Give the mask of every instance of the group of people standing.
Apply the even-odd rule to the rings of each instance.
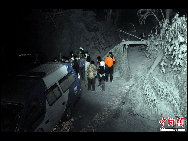
[[[101,90],[102,92],[105,91],[105,81],[108,82],[108,74],[110,74],[110,82],[113,82],[113,66],[115,62],[114,55],[113,57],[112,52],[109,52],[109,56],[107,56],[104,62],[100,56],[97,57],[97,65],[95,65],[95,62],[91,60],[90,55],[89,57],[88,51],[86,54],[82,54],[82,56],[80,60],[77,60],[78,64],[76,68],[75,64],[75,62],[73,67],[77,73],[78,71],[80,76],[80,81],[85,81],[85,86],[88,86],[88,90],[91,90],[92,87],[92,91],[95,91],[95,79],[98,78],[99,84],[98,86],[101,86],[102,89]],[[86,56],[87,54],[87,58],[85,58]],[[78,67],[79,65],[79,69]]]
[[[98,81],[99,79],[99,85],[97,86],[102,86],[101,92],[102,90],[102,92],[105,91],[105,81],[108,82],[108,75],[110,72],[110,82],[113,82],[113,65],[115,64],[115,60],[113,54],[112,56],[112,52],[109,52],[109,56],[107,56],[104,62],[99,55],[97,58],[97,71],[94,73],[97,73]],[[95,91],[95,78],[92,79],[94,79],[92,85],[92,87],[93,85],[92,90]],[[89,84],[88,85],[88,90],[90,90],[91,89]],[[88,82],[89,82],[89,78],[90,79],[88,76]],[[89,70],[88,68],[88,74],[89,72],[90,68]]]
[[[108,75],[110,72],[110,82],[113,82],[113,66],[115,62],[115,60],[112,54],[112,52],[109,52],[109,56],[107,56],[104,62],[99,55],[97,58],[97,65],[95,65],[95,62],[91,60],[90,56],[86,50],[86,52],[82,49],[84,48],[80,48],[76,56],[73,51],[71,52],[68,61],[69,59],[69,62],[72,66],[81,82],[85,82],[85,86],[88,86],[88,90],[91,90],[91,86],[92,87],[92,91],[95,91],[95,78],[98,78],[99,84],[100,85],[97,85],[102,87],[101,92],[105,91],[105,81],[108,82]],[[62,62],[66,63],[66,60],[63,56]]]

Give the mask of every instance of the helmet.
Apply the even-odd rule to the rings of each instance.
[[[85,50],[81,47],[78,49],[83,50]]]

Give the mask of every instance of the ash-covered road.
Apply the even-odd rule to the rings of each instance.
[[[151,132],[155,132],[159,131],[161,126],[158,119],[155,120],[146,118],[134,113],[134,111],[130,105],[128,105],[130,99],[128,95],[128,88],[129,82],[126,82],[123,78],[123,76],[120,76],[119,72],[115,72],[113,76],[114,76],[113,82],[105,82],[105,91],[103,92],[100,91],[101,87],[97,87],[98,83],[98,79],[96,79],[96,85],[95,92],[88,91],[86,86],[82,82],[82,97],[78,101],[75,106],[73,110],[72,117],[69,121],[65,122],[61,122],[57,128],[53,128],[55,132]],[[130,48],[128,58],[130,63],[130,67],[133,73],[141,73],[141,71],[134,71],[140,69],[140,67],[149,67],[148,61],[144,61],[145,55],[141,52],[136,51],[138,48]],[[133,79],[128,81],[137,81]],[[143,55],[143,59],[139,58]],[[134,55],[130,53],[134,53]],[[140,59],[141,61],[139,65]]]
[[[96,87],[96,92],[88,91],[84,85],[82,88],[82,96],[76,104],[73,111],[72,117],[69,121],[65,122],[61,122],[60,126],[59,126],[53,131],[58,132],[150,132],[154,132],[159,131],[159,127],[160,125],[158,120],[153,121],[145,118],[138,115],[134,114],[134,112],[129,105],[127,105],[129,99],[126,95],[126,85],[120,77],[119,78],[117,72],[114,76],[114,81],[106,83],[106,92],[101,92],[99,87]],[[96,86],[98,83],[96,79]]]
[[[122,98],[122,90],[120,84],[122,81],[119,76],[119,73],[115,73],[114,76],[114,81],[112,82],[106,82],[106,91],[102,92],[100,91],[101,87],[97,87],[98,83],[98,80],[96,79],[96,92],[88,91],[84,84],[82,84],[82,96],[76,104],[73,111],[72,117],[69,121],[65,122],[62,122],[56,131],[83,132],[81,131],[92,132],[99,132],[112,131],[116,131],[115,126],[114,120],[118,119],[118,114],[120,114],[119,112],[117,115],[117,107],[120,102],[121,102]]]

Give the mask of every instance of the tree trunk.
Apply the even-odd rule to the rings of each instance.
[[[160,54],[156,59],[150,69],[147,74],[149,74],[153,72],[153,71],[162,59],[163,55],[164,54]]]
[[[106,9],[108,10],[104,10],[106,11],[106,16],[105,14],[106,20],[106,21],[110,21],[112,12],[112,9]]]

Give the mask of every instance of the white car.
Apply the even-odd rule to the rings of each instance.
[[[51,132],[54,126],[58,123],[64,114],[67,119],[71,117],[71,113],[74,105],[81,95],[81,88],[79,80],[73,69],[69,63],[65,63],[49,62],[50,63],[43,64],[29,71],[24,74],[13,77],[1,86],[1,132],[25,132],[23,131],[31,132]]]

